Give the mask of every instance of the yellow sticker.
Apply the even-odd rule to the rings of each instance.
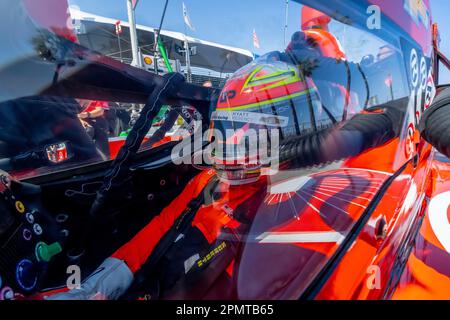
[[[16,210],[20,213],[24,213],[25,211],[25,205],[20,201],[16,201],[15,204]]]
[[[213,258],[217,255],[226,247],[226,243],[224,242],[223,241],[220,245],[215,248],[210,252],[202,259],[199,259],[197,262],[198,267],[202,267],[204,263],[205,264],[208,263]]]
[[[153,61],[150,57],[146,56],[144,59],[145,64],[150,65],[154,62]]]

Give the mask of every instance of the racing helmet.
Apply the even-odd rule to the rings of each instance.
[[[249,183],[258,179],[265,170],[278,169],[278,152],[280,144],[284,141],[293,137],[297,137],[307,133],[316,127],[311,122],[311,113],[322,113],[321,104],[317,89],[311,78],[305,76],[299,68],[292,64],[277,59],[277,53],[270,53],[257,59],[253,62],[237,71],[226,83],[220,94],[216,107],[211,116],[210,135],[210,140],[214,146],[211,155],[212,163],[220,179],[226,180],[232,185]]]
[[[342,47],[337,38],[330,32],[328,27],[331,21],[331,17],[322,12],[307,6],[303,6],[301,16],[301,31],[295,32],[292,36],[291,41],[285,51],[298,50],[307,47],[313,47],[323,56],[333,58],[339,60],[345,60],[346,56]]]
[[[301,18],[301,26],[302,30],[315,29],[319,29],[328,30],[328,25],[331,21],[331,17],[322,12],[310,7],[306,5],[302,7]]]

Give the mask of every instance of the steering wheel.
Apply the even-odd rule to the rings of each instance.
[[[45,277],[48,266],[53,257],[61,252],[64,238],[54,218],[46,211],[41,202],[41,190],[39,186],[17,181],[6,172],[0,170],[0,300],[14,299],[17,295],[25,296],[37,291]]]
[[[123,186],[125,182],[130,179],[130,168],[133,162],[134,157],[138,151],[155,118],[164,104],[169,104],[168,100],[173,96],[177,87],[185,81],[184,77],[178,73],[171,73],[163,76],[161,83],[157,84],[149,97],[138,118],[128,135],[126,140],[105,176],[103,183],[99,190],[90,210],[90,218],[78,245],[78,247],[72,249],[72,252],[76,252],[77,256],[81,257],[89,242],[89,238],[96,226],[102,219],[102,214],[110,207],[114,207],[115,203],[120,200],[123,193]]]
[[[138,119],[132,128],[124,144],[117,155],[104,179],[103,183],[91,208],[91,215],[94,217],[98,216],[110,199],[111,192],[121,186],[122,182],[128,178],[129,174],[129,169],[133,159],[140,147],[155,118],[166,100],[180,83],[184,82],[184,77],[178,73],[172,73],[164,76],[161,84],[157,85],[148,99],[146,104],[142,110]]]

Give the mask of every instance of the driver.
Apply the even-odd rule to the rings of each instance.
[[[311,79],[304,77],[298,69],[291,65],[280,61],[274,62],[262,59],[241,69],[227,83],[212,115],[211,130],[216,147],[210,156],[213,168],[203,171],[187,184],[183,192],[144,228],[110,257],[77,289],[51,296],[50,299],[116,299],[143,282],[146,291],[138,293],[150,294],[154,298],[219,297],[219,293],[207,289],[214,287],[229,291],[233,297],[232,279],[234,262],[241,238],[245,234],[266,194],[268,179],[266,173],[275,155],[270,146],[277,145],[276,139],[289,139],[299,134],[307,123],[299,123],[297,115],[311,103],[319,111],[319,99]],[[267,142],[267,148],[270,152],[260,153],[250,148],[248,143],[255,133],[258,139],[263,131],[267,140],[258,143]],[[218,281],[225,285],[211,286]]]
[[[281,58],[272,59],[272,55],[259,59],[237,71],[224,87],[212,116],[211,127],[215,148],[210,157],[213,164],[213,169],[203,171],[188,183],[183,192],[146,226],[129,241],[103,262],[101,266],[78,288],[52,296],[48,299],[119,299],[128,293],[149,298],[218,298],[228,291],[230,297],[235,297],[233,278],[235,263],[240,244],[267,193],[269,167],[276,161],[276,149],[279,142],[316,132],[319,128],[311,119],[309,112],[320,115],[321,125],[331,127],[336,121],[337,115],[324,108],[316,86],[308,72],[294,66],[292,62],[300,64],[322,57],[342,60],[344,56],[327,57],[313,46],[299,48],[298,33],[285,53],[280,54]],[[265,142],[268,152],[255,151],[250,142],[255,134],[258,146]],[[220,292],[216,292],[211,288],[219,288]],[[289,63],[283,61],[283,54]],[[315,67],[311,68],[312,73],[316,72]]]

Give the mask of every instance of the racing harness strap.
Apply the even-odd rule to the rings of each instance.
[[[224,299],[234,299],[238,298],[237,286],[237,275],[236,270],[239,270],[242,246],[252,224],[253,219],[259,207],[266,195],[266,190],[260,187],[253,195],[240,204],[233,210],[232,219],[240,224],[234,226],[225,224],[214,242],[202,250],[197,250],[200,254],[195,256],[199,257],[184,275],[164,290],[160,295],[161,299],[177,300]],[[200,233],[200,230],[194,230],[194,235],[190,234],[186,236],[196,237],[195,232]],[[171,252],[168,255],[169,260],[174,261],[171,257]],[[194,245],[199,242],[194,240]],[[175,256],[175,261],[179,258]]]
[[[135,275],[135,278],[132,284],[125,294],[123,298],[131,300],[143,295],[148,287],[151,286],[149,279],[149,275],[153,274],[156,267],[162,259],[172,247],[177,240],[178,237],[182,234],[190,227],[197,212],[201,205],[205,203],[206,197],[208,197],[217,185],[219,181],[217,177],[214,176],[196,198],[191,200],[169,230],[159,242],[147,260]]]

